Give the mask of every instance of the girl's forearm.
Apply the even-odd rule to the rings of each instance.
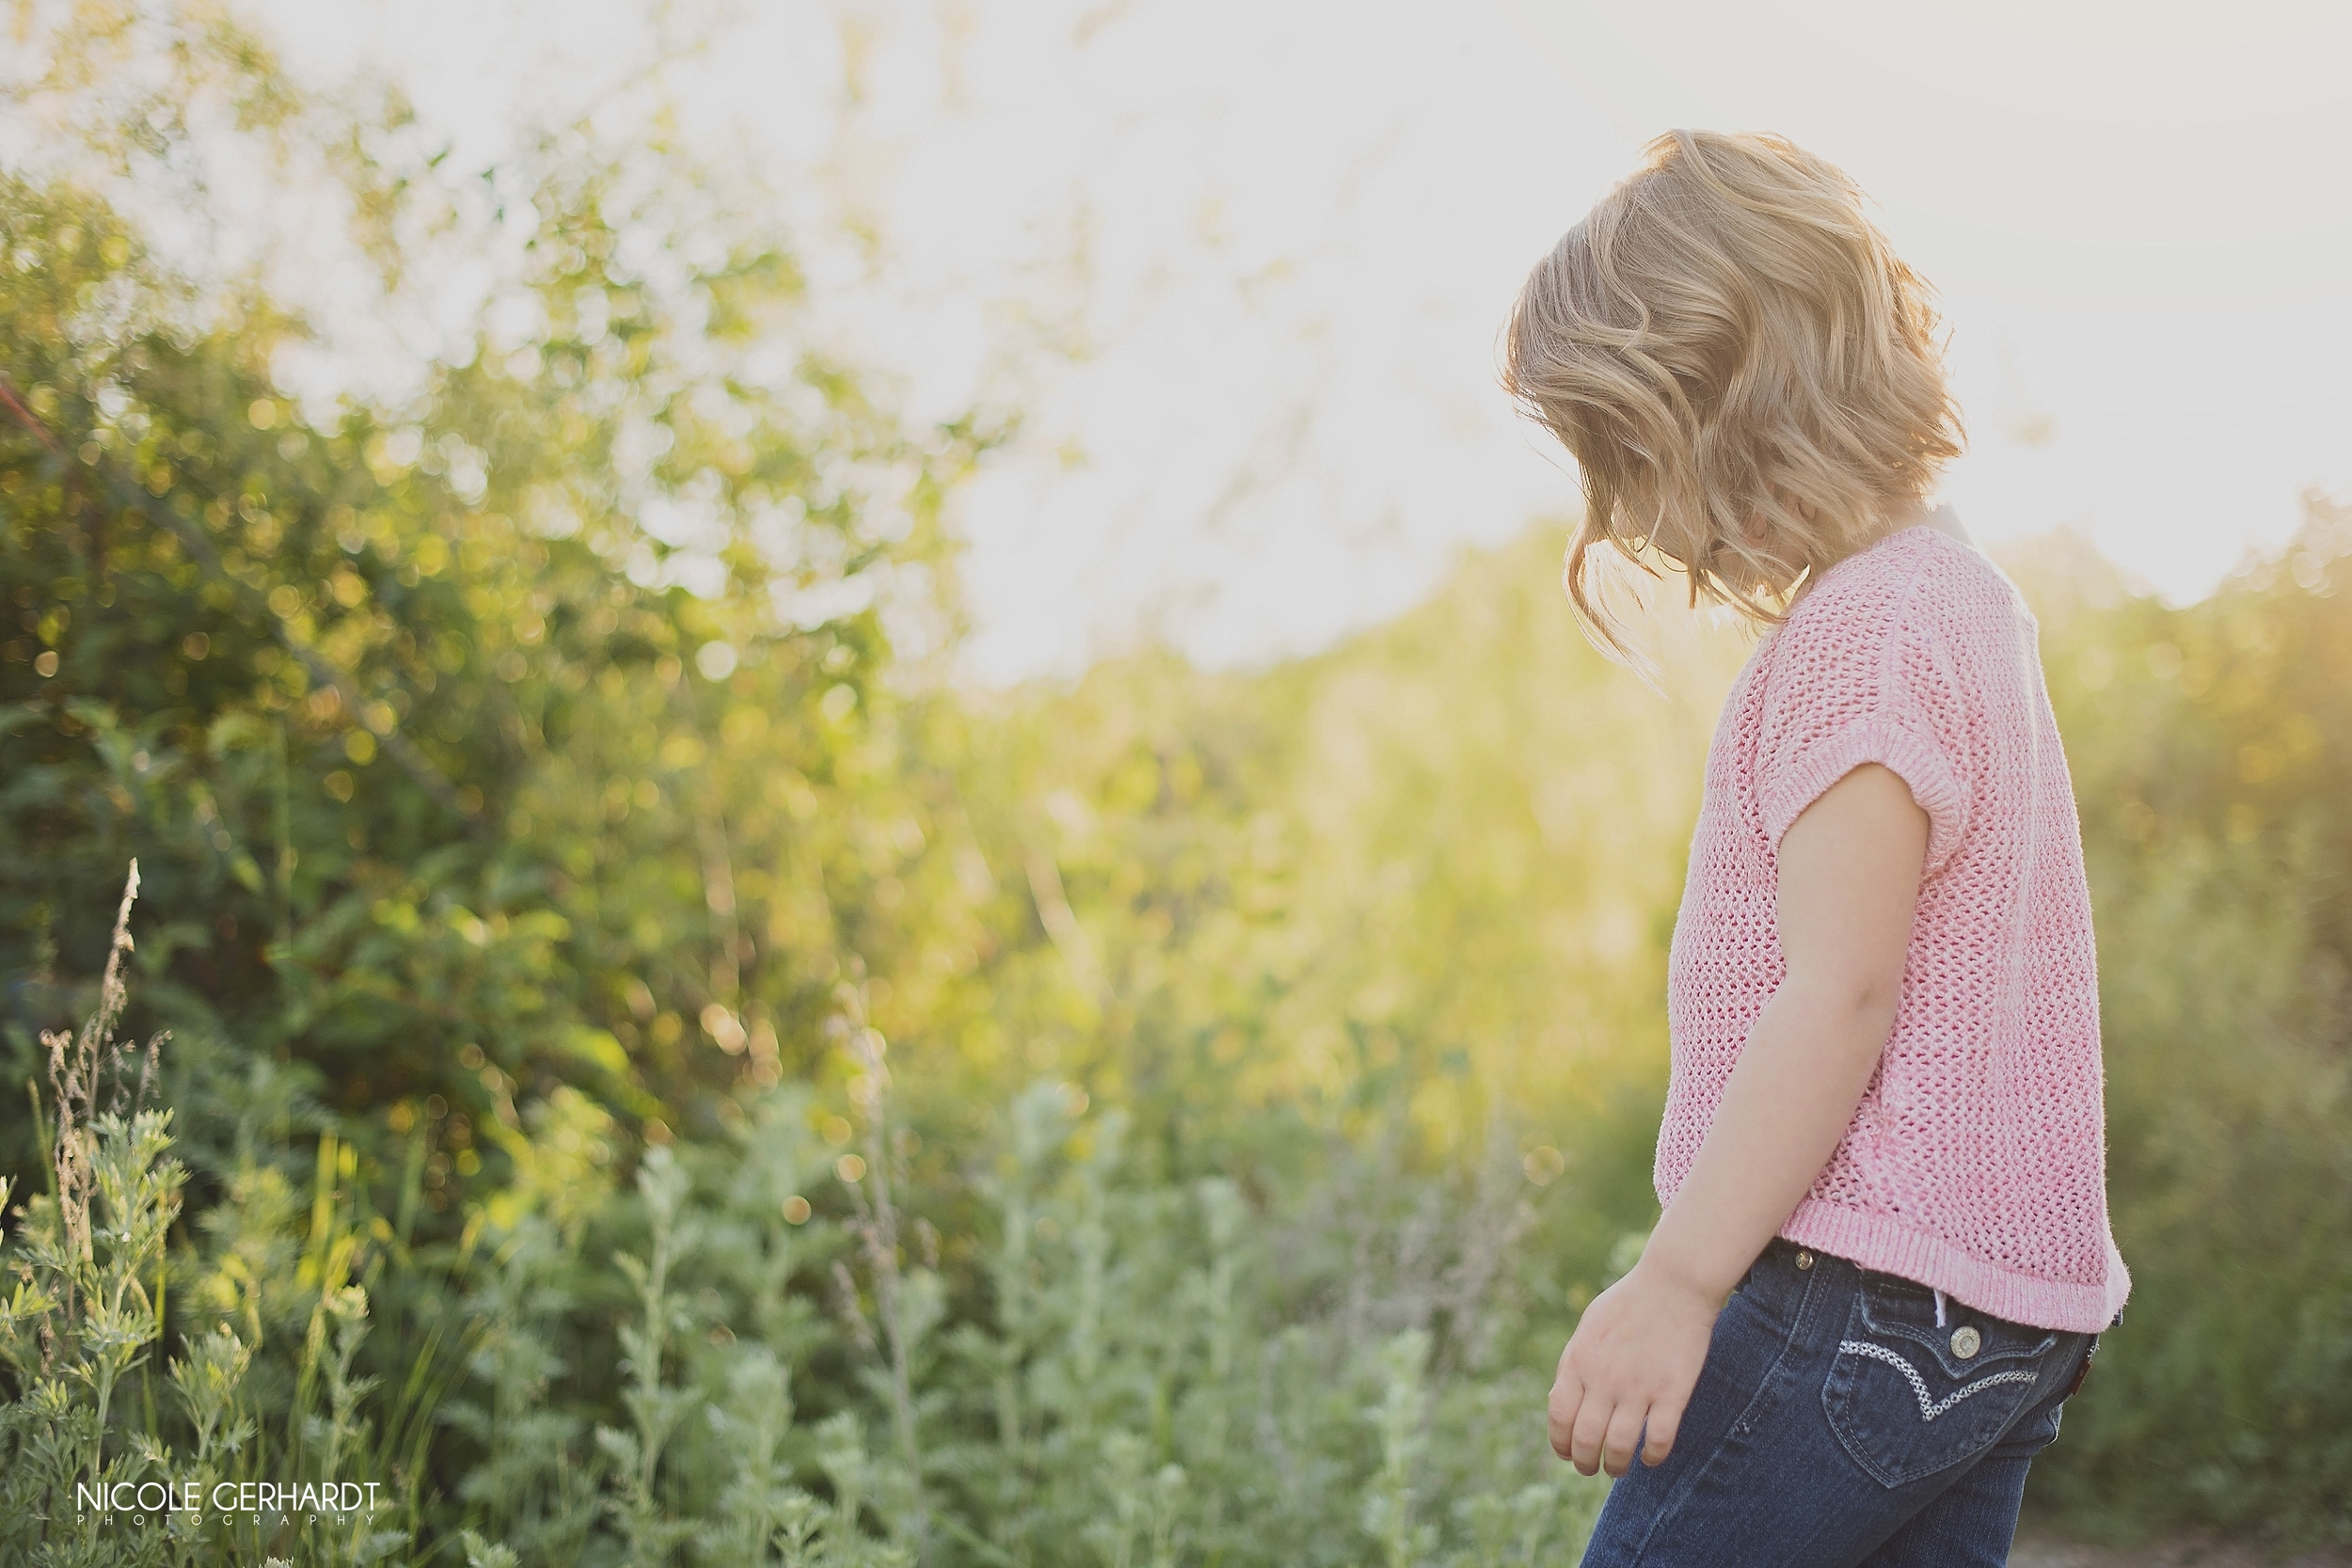
[[[1792,975],[1775,991],[1752,1030],[1709,1130],[1689,1173],[1652,1235],[1638,1266],[1720,1302],[1786,1220],[1834,1153],[1875,1068],[1895,1017],[1897,992],[1850,978],[1808,978]]]

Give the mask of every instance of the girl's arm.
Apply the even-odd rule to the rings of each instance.
[[[1562,1356],[1549,1409],[1551,1446],[1583,1473],[1624,1474],[1646,1423],[1643,1458],[1652,1465],[1665,1459],[1706,1356],[1714,1319],[1731,1291],[1831,1158],[1875,1069],[1896,1013],[1929,830],[1929,820],[1899,776],[1877,763],[1856,768],[1817,799],[1786,831],[1779,845],[1776,927],[1787,973],[1751,1031],[1702,1148],[1633,1270],[1590,1303]]]

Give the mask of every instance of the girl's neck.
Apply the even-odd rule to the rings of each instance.
[[[1899,505],[1852,548],[1809,574],[1788,603],[1792,609],[1828,570],[1899,532],[1915,527],[1927,526],[1973,546],[1973,540],[1966,534],[1948,502],[1931,505],[1925,498],[1916,498]]]

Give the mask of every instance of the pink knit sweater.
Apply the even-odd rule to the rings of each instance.
[[[1875,761],[1901,776],[1930,818],[1930,836],[1898,1012],[1877,1069],[1836,1152],[1779,1233],[1805,1245],[1922,1283],[1997,1317],[2054,1328],[2092,1332],[2109,1324],[2130,1285],[2109,1230],[2106,1199],[2099,1009],[2090,900],[2069,775],[2039,663],[2037,625],[2007,578],[1971,546],[1925,525],[1893,534],[1832,567],[1761,640],[1728,696],[1713,739],[1668,971],[1672,1075],[1654,1173],[1661,1204],[1685,1180],[1751,1028],[1785,974],[1774,924],[1777,842],[1799,813],[1852,768]]]

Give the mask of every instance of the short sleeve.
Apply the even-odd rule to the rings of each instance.
[[[1915,594],[1908,593],[1879,603],[1858,594],[1847,602],[1811,606],[1814,615],[1788,623],[1763,702],[1755,770],[1761,827],[1775,853],[1784,832],[1812,802],[1855,768],[1876,762],[1899,776],[1931,821],[1923,875],[1933,875],[1956,849],[1968,823],[1969,799],[1964,704],[1946,641]]]

